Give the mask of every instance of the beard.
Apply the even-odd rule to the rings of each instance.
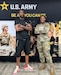
[[[19,17],[22,19],[26,18],[25,17],[24,15]]]

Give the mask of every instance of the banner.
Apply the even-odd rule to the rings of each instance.
[[[40,0],[36,1],[38,0],[34,1],[36,0],[30,1],[32,0],[28,0],[24,1],[26,0],[22,0],[18,1],[20,0],[16,0],[10,1],[12,0],[6,1],[8,0],[4,0],[0,1],[0,20],[4,19],[2,20],[6,19],[5,20],[11,19],[15,19],[18,15],[18,10],[22,9],[25,10],[25,14],[26,12],[25,16],[28,17],[32,17],[30,18],[34,17],[32,18],[36,17],[40,17],[41,14],[47,15],[47,20],[51,22],[52,21],[57,21],[61,20],[61,15],[60,17],[61,12],[60,8],[61,4],[60,2],[61,2],[60,0],[56,1],[58,0],[52,0],[54,1],[46,0],[48,1],[44,0]]]
[[[22,9],[25,11],[25,17],[28,18],[29,21],[32,25],[34,28],[39,22],[40,24],[39,19],[39,18],[41,15],[45,15],[47,17],[47,21],[50,22],[55,22],[55,27],[57,27],[56,30],[58,28],[57,32],[58,30],[59,32],[59,26],[61,26],[61,24],[59,23],[61,20],[61,15],[60,17],[61,13],[61,9],[60,11],[61,7],[61,0],[32,0],[34,1],[28,0],[3,0],[1,1],[0,2],[0,56],[14,56],[15,54],[16,49],[15,48],[16,33],[14,25],[15,25],[15,19],[19,17],[18,12],[21,8]],[[9,46],[5,46],[4,44],[4,47],[1,43],[1,41],[4,42],[5,40],[2,41],[2,39],[6,39],[6,35],[5,37],[2,37],[3,30],[4,26],[9,27],[7,29],[9,37],[8,39],[10,39],[9,42]],[[56,38],[56,42],[57,42],[54,49],[55,53],[54,55],[53,53],[53,57],[61,57],[60,54],[61,56],[61,51],[60,50],[61,48],[58,46],[61,46],[61,44],[59,44],[60,42],[58,40],[60,36],[57,36]],[[31,53],[32,55],[29,56],[33,56],[34,54],[34,52],[33,54],[31,49]],[[33,38],[34,38],[34,36],[30,36]],[[37,51],[34,51],[36,53],[37,55]],[[33,33],[34,35],[34,32]]]

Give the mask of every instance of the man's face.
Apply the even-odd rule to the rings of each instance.
[[[5,28],[4,26],[4,31],[8,31],[8,26],[6,26]]]
[[[40,22],[43,23],[46,21],[46,18],[43,16],[40,17]]]
[[[22,10],[19,11],[19,16],[22,17],[24,17],[24,11]]]

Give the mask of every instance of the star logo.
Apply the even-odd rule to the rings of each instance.
[[[1,3],[0,5],[3,11],[4,10],[8,10],[8,8],[9,4],[6,4],[5,0],[2,5]]]

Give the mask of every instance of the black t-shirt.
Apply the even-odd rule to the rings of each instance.
[[[24,31],[20,31],[16,32],[16,39],[18,40],[22,39],[21,40],[25,39],[29,37],[28,32],[27,30],[22,30]],[[18,24],[22,24],[20,25],[26,26],[26,24],[27,20],[20,20],[19,18],[15,20],[15,25]]]

